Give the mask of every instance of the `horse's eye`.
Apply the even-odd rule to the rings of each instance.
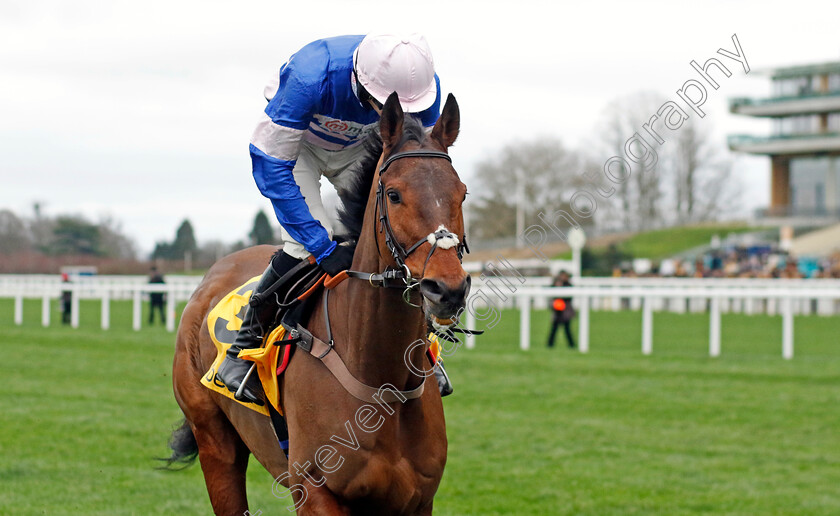
[[[391,190],[387,192],[387,195],[392,204],[398,204],[401,202],[401,198],[399,193],[395,190]]]

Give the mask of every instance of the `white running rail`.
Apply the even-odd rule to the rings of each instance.
[[[491,275],[484,281],[474,277],[465,323],[468,328],[476,328],[476,319],[487,320],[483,315],[486,311],[516,306],[520,311],[520,346],[524,351],[530,348],[530,311],[534,308],[546,308],[553,297],[572,297],[579,314],[579,350],[585,353],[589,348],[589,314],[591,310],[642,310],[642,353],[651,354],[653,347],[653,311],[692,312],[708,312],[710,317],[709,355],[715,357],[721,354],[721,313],[732,312],[778,314],[782,315],[782,356],[789,359],[793,357],[793,316],[811,314],[834,316],[840,315],[840,280],[826,279],[787,280],[783,279],[612,278],[576,278],[573,287],[549,288],[550,278],[503,278]],[[71,291],[71,327],[79,327],[79,301],[83,299],[101,299],[101,328],[110,328],[110,301],[115,300],[133,300],[132,328],[140,331],[142,306],[146,294],[153,292],[167,293],[166,324],[168,331],[175,331],[175,303],[187,300],[201,281],[202,277],[167,275],[165,284],[148,284],[148,276],[106,276],[74,277],[72,283],[64,284],[57,275],[0,275],[0,298],[14,298],[14,324],[23,324],[23,299],[41,299],[42,326],[50,326],[50,309],[52,301],[60,298],[62,291]],[[467,348],[475,346],[476,337],[466,337]]]

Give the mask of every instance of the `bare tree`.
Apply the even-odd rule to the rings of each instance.
[[[29,250],[31,246],[31,241],[26,227],[22,220],[9,210],[0,210],[0,254],[9,254],[17,252]]]
[[[615,229],[645,229],[661,225],[665,217],[662,203],[663,197],[659,153],[656,143],[651,145],[646,134],[640,134],[633,144],[635,150],[644,145],[648,145],[656,155],[656,160],[633,162],[627,180],[611,186],[615,191],[610,197],[610,210],[603,210],[600,221],[606,226],[611,226]],[[651,92],[641,92],[613,100],[604,110],[600,122],[597,126],[596,160],[602,164],[613,156],[625,157],[627,153],[627,142],[642,130],[643,126],[666,100],[662,95]]]
[[[53,238],[54,221],[45,215],[43,209],[43,203],[37,201],[33,203],[33,217],[29,223],[29,230],[34,247],[41,251],[47,251],[52,244]]]
[[[624,151],[624,144],[630,133],[630,126],[618,101],[614,101],[606,110],[599,129],[601,141],[595,159],[603,163],[612,156],[621,156]],[[636,216],[630,193],[630,181],[624,181],[614,187],[617,192],[612,195],[613,203],[605,205],[612,210],[602,210],[601,220],[608,226],[612,225],[607,220],[615,220],[628,222],[635,224]]]
[[[722,143],[712,138],[708,120],[688,118],[676,129],[665,128],[662,121],[656,117],[668,99],[656,93],[641,92],[617,99],[609,104],[598,127],[599,161],[603,163],[612,156],[625,157],[631,165],[631,171],[626,181],[610,186],[615,189],[608,204],[610,220],[600,219],[601,225],[641,230],[668,224],[679,224],[702,221],[717,218],[730,206],[736,206],[741,189],[731,176],[731,163]],[[643,161],[628,156],[628,145],[635,146],[638,157],[643,151],[652,158]]]
[[[688,119],[674,135],[667,156],[673,182],[675,215],[677,223],[688,223],[715,219],[729,211],[733,211],[742,192],[741,185],[731,174],[732,162],[722,144],[711,137],[710,122]]]
[[[569,198],[585,183],[580,174],[587,165],[582,155],[563,146],[562,142],[555,138],[544,137],[531,141],[510,144],[501,149],[494,155],[479,163],[476,172],[476,179],[472,184],[471,193],[477,197],[470,204],[470,218],[471,236],[477,239],[486,239],[516,236],[517,208],[524,219],[525,227],[539,222],[538,213],[551,213],[559,209],[568,209]]]
[[[125,259],[135,259],[137,256],[136,246],[133,240],[124,234],[121,223],[109,215],[101,216],[98,224],[100,237],[100,244],[105,255],[111,257]]]

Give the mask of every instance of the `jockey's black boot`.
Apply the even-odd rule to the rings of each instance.
[[[438,385],[441,397],[444,397],[452,394],[454,389],[444,368],[442,360],[438,358],[434,366],[434,372]]]
[[[222,381],[230,391],[236,393],[254,362],[242,359],[237,356],[242,349],[253,349],[261,346],[264,333],[271,324],[278,307],[273,295],[268,297],[262,304],[256,307],[248,306],[236,340],[227,351],[227,355],[217,373],[217,378]],[[299,260],[281,252],[273,257],[272,261],[260,279],[252,297],[266,290],[299,263]],[[257,380],[255,371],[251,376],[237,399],[263,406],[263,400],[254,390]]]

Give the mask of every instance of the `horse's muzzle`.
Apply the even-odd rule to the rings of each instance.
[[[466,275],[464,279],[457,286],[452,287],[442,280],[436,279],[424,279],[420,281],[420,290],[426,301],[426,305],[431,314],[441,319],[449,319],[455,316],[465,305],[467,296],[470,290],[471,280],[470,276]]]

